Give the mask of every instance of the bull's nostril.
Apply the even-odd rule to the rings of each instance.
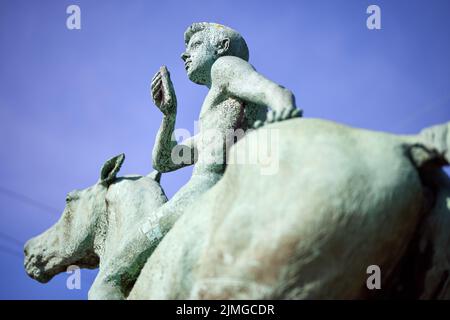
[[[27,254],[29,253],[30,243],[31,243],[31,239],[27,241],[24,245],[24,253]]]

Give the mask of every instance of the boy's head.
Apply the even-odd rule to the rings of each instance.
[[[237,31],[219,24],[202,22],[204,23],[194,23],[187,28],[184,35],[186,47],[186,51],[182,54],[181,58],[185,61],[185,66],[189,79],[194,82],[200,84],[208,84],[210,81],[210,72],[213,64],[220,56],[235,56],[248,61],[249,55],[247,44],[241,35]]]

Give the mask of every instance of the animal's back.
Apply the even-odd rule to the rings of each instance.
[[[394,135],[356,129],[321,120],[311,119],[296,119],[275,124],[267,127],[276,141],[277,151],[271,162],[277,170],[270,175],[261,175],[262,164],[243,164],[229,165],[222,180],[203,197],[201,201],[183,215],[147,262],[131,294],[130,298],[204,298],[349,298],[362,297],[366,292],[367,267],[374,264],[381,267],[383,279],[389,275],[405,248],[420,217],[422,202],[422,189],[417,171],[409,159],[404,139]],[[259,139],[257,130],[233,147],[232,155],[241,152],[248,152],[248,145]]]

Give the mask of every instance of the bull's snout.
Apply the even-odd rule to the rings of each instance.
[[[27,256],[29,256],[30,248],[32,239],[30,240],[28,240],[24,245],[24,254],[26,260]]]
[[[48,265],[49,260],[46,256],[46,250],[42,250],[38,244],[35,238],[33,238],[26,242],[24,246],[24,266],[27,274],[32,278],[40,282],[45,283],[49,281],[53,276],[49,274]]]

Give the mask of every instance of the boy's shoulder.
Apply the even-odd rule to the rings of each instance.
[[[245,60],[235,56],[224,56],[219,58],[213,63],[211,70],[211,75],[212,81],[217,83],[227,81],[232,77],[238,76],[240,74],[249,70],[249,69],[254,70],[254,68]]]
[[[214,62],[213,67],[214,69],[214,66],[224,66],[229,65],[231,66],[237,64],[248,64],[248,62],[236,56],[223,56],[221,57],[220,57]]]

